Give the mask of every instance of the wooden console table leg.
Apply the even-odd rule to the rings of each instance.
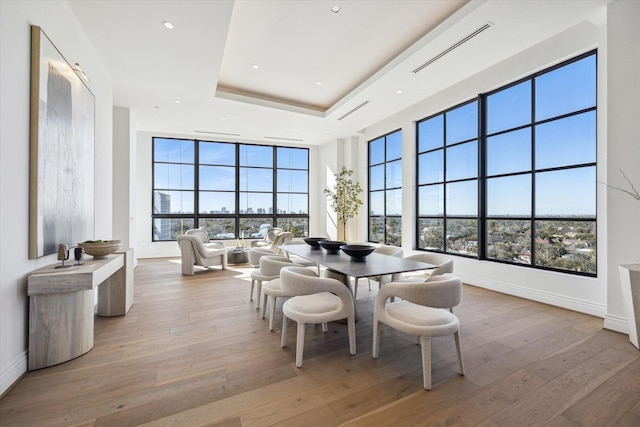
[[[86,353],[94,347],[94,294],[93,290],[83,290],[81,291],[30,295],[28,370],[35,370],[58,364],[73,359]]]
[[[98,286],[98,301],[97,314],[100,316],[119,316],[126,315],[133,303],[134,290],[133,249],[130,249],[124,252],[124,266],[117,271]]]

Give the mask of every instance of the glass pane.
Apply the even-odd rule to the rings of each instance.
[[[442,219],[421,218],[418,222],[419,236],[419,248],[431,250],[444,251],[444,220]]]
[[[472,139],[477,138],[478,132],[478,111],[477,102],[473,102],[457,108],[446,113],[446,137],[447,145]]]
[[[535,258],[535,265],[559,269],[596,274],[596,225],[595,221],[536,221]]]
[[[437,185],[419,186],[418,196],[419,194],[419,216],[440,216],[444,215],[444,185],[441,184]]]
[[[537,121],[596,106],[596,55],[588,57],[547,73],[536,78],[536,119]]]
[[[596,162],[596,112],[590,112],[557,120],[536,126],[536,169],[540,169]]]
[[[385,215],[384,207],[385,209],[384,198],[384,191],[377,191],[375,192],[371,192],[370,195],[369,205],[370,211],[370,215]]]
[[[385,244],[390,245],[401,247],[402,243],[402,224],[401,217],[392,217],[386,216],[386,224],[385,228],[386,232],[386,237]]]
[[[308,218],[300,218],[295,217],[291,218],[277,218],[277,227],[282,228],[284,231],[293,233],[293,237],[304,237],[308,236],[309,224]]]
[[[194,166],[191,165],[160,163],[154,163],[154,189],[171,189],[192,190],[194,187]]]
[[[293,192],[308,193],[308,172],[305,170],[293,170],[279,169],[277,172],[277,191],[282,192]]]
[[[383,243],[385,240],[385,234],[384,217],[369,217],[369,234],[368,241],[375,243]]]
[[[369,143],[369,165],[373,165],[385,162],[385,142],[384,138],[379,138],[374,140]]]
[[[530,217],[532,213],[531,210],[531,174],[522,174],[524,175],[511,176],[499,178],[487,179],[487,216],[496,216]]]
[[[522,264],[531,264],[531,222],[527,220],[489,220],[487,223],[487,258],[492,259],[506,261]]]
[[[277,149],[277,168],[302,169],[308,169],[308,155],[309,151],[306,149],[279,147]]]
[[[153,202],[154,210],[153,214],[161,214],[165,213],[169,214],[194,213],[194,191],[154,191]]]
[[[153,241],[166,241],[177,240],[178,235],[182,235],[189,229],[194,228],[194,218],[157,218],[153,220]]]
[[[442,182],[444,179],[444,150],[433,151],[418,156],[418,172],[419,176],[418,183],[423,184]]]
[[[241,144],[239,147],[240,153],[239,166],[265,167],[273,168],[273,147],[268,146],[248,145]]]
[[[585,167],[581,168],[555,171],[536,174],[536,216],[545,216],[568,217],[576,216],[583,217],[595,217],[596,201],[596,167]]]
[[[386,164],[386,188],[393,188],[402,187],[402,160],[397,160]]]
[[[444,116],[442,114],[418,123],[418,152],[422,152],[444,146]]]
[[[256,239],[262,239],[266,233],[269,229],[273,228],[273,220],[270,218],[251,218],[241,217],[239,221],[240,226],[239,233],[239,238]]]
[[[154,155],[153,162],[188,163],[194,164],[195,142],[191,140],[153,138],[153,145]]]
[[[235,192],[207,192],[203,191],[199,193],[199,209],[201,214],[235,214]]]
[[[240,192],[240,214],[273,214],[273,193],[256,193]]]
[[[532,123],[531,112],[532,107],[531,100],[531,81],[526,81],[517,85],[507,88],[487,97],[487,133],[492,133]]]
[[[446,251],[450,253],[454,253],[477,256],[478,252],[478,224],[477,220],[465,219],[447,219],[447,247]]]
[[[447,149],[446,160],[447,169],[446,174],[447,180],[455,180],[469,178],[474,178],[478,176],[477,140],[452,147]]]
[[[386,210],[385,215],[402,215],[402,189],[397,189],[395,190],[386,190]]]
[[[470,216],[477,216],[478,212],[477,203],[478,200],[477,189],[478,184],[476,180],[475,180],[446,184],[447,198],[447,203],[446,207],[447,215]]]
[[[236,145],[231,143],[226,143],[202,142],[199,143],[199,160],[200,164],[223,165],[228,165],[235,166],[236,160]]]
[[[240,178],[239,189],[242,191],[272,191],[273,187],[273,169],[249,168],[241,167],[239,172]]]
[[[398,159],[402,157],[402,131],[398,131],[391,134],[387,135],[386,140],[386,161]]]
[[[232,239],[236,238],[235,227],[235,218],[208,218],[199,220],[199,227],[206,230],[210,239]]]
[[[199,182],[200,190],[212,190],[235,191],[236,187],[235,171],[235,167],[213,166],[200,166],[199,171]]]
[[[383,163],[381,165],[370,167],[370,177],[369,188],[371,191],[376,190],[384,189],[384,176],[385,168]]]
[[[278,214],[308,214],[308,194],[286,193],[277,193],[277,204]]]
[[[530,128],[505,133],[487,139],[487,176],[527,171],[531,171],[532,167],[531,158],[531,132]]]

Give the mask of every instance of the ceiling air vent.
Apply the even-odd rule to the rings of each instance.
[[[341,120],[368,104],[370,101],[367,100],[354,108],[342,116],[337,119],[340,120]]]
[[[289,138],[282,137],[268,136],[264,136],[265,139],[270,139],[288,141],[298,142],[302,142],[305,140],[301,139]]]
[[[479,34],[494,25],[490,22],[488,22],[473,32],[462,39],[455,43],[420,66],[413,70],[413,73],[417,73],[444,56],[463,44]]]
[[[212,134],[216,135],[235,136],[240,136],[240,134],[232,133],[215,132],[209,131],[204,131],[196,130],[193,132],[199,133]]]

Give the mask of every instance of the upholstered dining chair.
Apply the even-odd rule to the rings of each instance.
[[[460,279],[451,275],[433,276],[426,282],[404,283],[393,282],[385,284],[377,294],[374,307],[372,357],[378,359],[381,322],[399,331],[419,337],[421,347],[423,370],[423,387],[427,390],[431,390],[431,338],[450,335],[454,335],[458,361],[459,374],[464,376],[464,366],[459,331],[459,320],[453,313],[453,308],[460,303],[462,295],[462,283]],[[403,301],[391,302],[386,302],[393,297],[400,297]]]
[[[300,267],[287,267],[281,270],[280,283],[283,291],[293,296],[283,303],[283,320],[281,346],[286,347],[288,327],[288,319],[294,320],[297,324],[296,353],[296,367],[302,367],[304,349],[305,329],[307,323],[322,323],[323,332],[327,332],[327,323],[347,318],[350,354],[356,355],[355,317],[354,302],[351,292],[342,282],[332,278],[318,277],[314,271],[308,268]]]
[[[208,237],[206,231],[198,229],[190,229],[183,235],[178,236],[177,240],[181,253],[182,275],[195,275],[195,265],[208,268],[219,264],[223,270],[227,268],[227,254],[226,250],[221,242],[211,242]]]
[[[403,257],[403,252],[402,248],[395,246],[388,245],[384,245],[376,248],[373,252],[385,255],[394,256],[401,258]],[[389,282],[394,278],[390,275],[385,275],[381,276],[372,276],[367,278],[369,290],[371,290],[371,280],[378,282],[380,287],[387,282]],[[354,285],[354,298],[357,298],[358,284],[358,279],[356,277]]]
[[[256,240],[251,242],[251,247],[270,247],[277,236],[284,231],[280,228],[269,228],[265,233],[264,237],[260,240]]]
[[[304,267],[304,266],[293,262],[288,258],[276,255],[260,257],[260,272],[265,276],[276,276],[276,278],[262,283],[261,288],[258,292],[260,296],[258,301],[262,301],[262,318],[264,319],[266,315],[267,298],[269,301],[270,308],[269,323],[269,330],[273,331],[274,320],[275,316],[277,297],[290,297],[290,295],[282,289],[279,277],[281,270],[286,267]]]
[[[251,247],[249,251],[248,258],[250,264],[254,267],[258,267],[260,258],[267,255],[281,255],[286,256],[286,254],[281,250],[277,247],[285,244],[293,239],[293,233],[289,232],[281,232],[275,236],[274,240],[269,246],[255,247]]]

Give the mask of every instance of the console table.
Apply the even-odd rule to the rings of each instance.
[[[35,271],[28,277],[29,313],[29,340],[28,367],[30,371],[58,364],[83,355],[93,348],[94,342],[95,289],[98,288],[98,299],[97,312],[98,316],[121,316],[127,314],[133,303],[134,286],[133,269],[133,249],[103,257],[85,259],[83,265],[75,265],[65,268],[55,268],[58,264],[48,266]]]

